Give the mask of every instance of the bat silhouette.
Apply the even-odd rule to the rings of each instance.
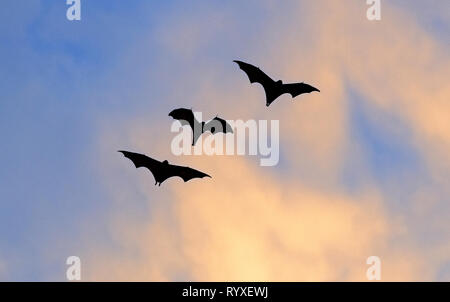
[[[226,134],[227,133],[233,133],[232,126],[222,119],[217,116],[211,120],[207,122],[200,122],[196,119],[192,110],[183,108],[173,109],[169,114],[173,119],[179,120],[182,125],[189,125],[193,132],[193,139],[192,146],[194,146],[199,137],[204,133],[209,131],[213,134],[221,132]]]
[[[241,61],[235,60],[233,61],[239,65],[239,66],[247,75],[251,83],[260,83],[263,87],[265,91],[266,97],[266,106],[268,106],[276,99],[283,94],[287,93],[291,94],[292,98],[304,93],[310,93],[314,91],[321,92],[317,88],[305,83],[297,83],[283,84],[282,80],[275,81],[272,79],[259,68],[250,64]]]
[[[155,185],[159,185],[167,179],[171,177],[177,176],[182,178],[186,182],[194,178],[212,177],[209,175],[197,170],[187,167],[182,166],[172,165],[166,160],[162,162],[151,158],[145,155],[132,152],[124,151],[118,151],[133,162],[136,168],[144,167],[148,168],[153,175],[155,180]]]

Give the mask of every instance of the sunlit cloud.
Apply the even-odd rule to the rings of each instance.
[[[260,32],[267,32],[271,46],[259,49],[250,61],[285,81],[301,80],[316,85],[322,93],[306,95],[294,100],[284,95],[268,109],[264,106],[262,87],[251,85],[231,61],[209,66],[205,64],[173,76],[170,86],[174,96],[162,103],[170,111],[173,105],[193,106],[207,115],[218,114],[229,119],[279,119],[282,162],[279,167],[261,168],[254,159],[231,156],[192,156],[176,157],[170,154],[170,120],[142,114],[118,125],[100,129],[98,148],[104,152],[126,147],[157,158],[195,167],[214,177],[185,183],[178,179],[167,180],[160,188],[154,188],[152,176],[146,171],[137,170],[120,156],[113,153],[101,160],[102,176],[113,200],[110,221],[111,235],[118,249],[111,249],[95,244],[95,237],[87,249],[89,255],[87,275],[91,280],[308,281],[365,280],[366,258],[375,254],[383,260],[383,280],[436,280],[439,266],[448,262],[448,231],[450,227],[446,202],[450,140],[449,106],[450,86],[445,82],[450,76],[450,59],[448,49],[429,33],[421,29],[417,21],[399,8],[384,2],[382,22],[374,23],[365,19],[365,6],[353,2],[316,1],[283,7],[283,19],[279,14],[267,22]],[[426,175],[392,178],[390,186],[382,187],[376,181],[363,148],[353,135],[351,117],[351,89],[357,91],[373,117],[384,113],[396,116],[412,134],[407,139],[426,164]],[[214,36],[216,29],[236,28],[236,24],[222,13],[218,27],[208,27],[207,18],[185,18],[160,32],[163,47],[190,62],[205,55],[196,45],[221,45]],[[342,176],[348,162],[361,178],[358,186],[350,190],[343,184]],[[124,210],[136,195],[149,206],[139,219]],[[410,198],[399,212],[396,189],[416,185]],[[421,245],[424,234],[432,234],[433,244],[426,246]],[[242,53],[256,51],[254,45],[243,45]],[[188,89],[182,82],[187,73],[193,85]],[[395,125],[379,125],[396,132]],[[190,37],[185,48],[182,37]]]

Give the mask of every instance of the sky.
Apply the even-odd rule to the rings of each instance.
[[[104,1],[82,0],[81,21],[67,21],[65,1],[3,0],[0,11],[0,138],[0,281],[66,281],[67,256],[80,256],[84,281],[366,281],[367,256],[380,256],[383,281],[450,281],[450,121],[450,85],[450,2],[443,0],[423,1],[381,0],[381,21],[367,21],[365,1],[191,1]],[[280,120],[280,164],[263,168],[253,156],[176,156],[171,153],[171,119],[166,114],[178,107],[194,108],[207,116],[219,116],[230,119]],[[262,88],[252,84],[232,61],[236,58],[254,64],[285,82],[300,81],[315,84],[322,92],[299,96],[293,101],[286,95],[266,108]],[[144,153],[159,159],[194,167],[213,176],[211,180],[185,182],[172,178],[157,188],[149,171],[137,170],[116,151],[122,149]]]

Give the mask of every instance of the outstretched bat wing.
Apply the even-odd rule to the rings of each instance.
[[[144,167],[150,170],[150,171],[156,179],[157,179],[161,172],[162,166],[163,164],[159,161],[151,158],[145,155],[127,151],[117,151],[123,154],[124,156],[132,161],[136,168]]]
[[[169,164],[167,168],[168,168],[168,174],[170,175],[169,177],[175,176],[179,176],[180,177],[186,182],[194,178],[196,178],[211,177],[211,176],[207,174],[189,167],[179,166],[175,165],[171,165]]]
[[[259,83],[266,89],[272,85],[273,85],[274,81],[266,74],[260,69],[257,67],[247,63],[241,61],[235,60],[233,61],[238,64],[241,70],[243,70],[247,75],[251,83]]]
[[[213,134],[220,132],[225,133],[233,133],[233,130],[231,125],[225,120],[218,117],[215,117],[215,118],[208,122],[204,125],[204,132],[209,131]]]
[[[168,114],[174,119],[179,120],[182,125],[189,125],[192,129],[194,131],[198,125],[202,124],[196,119],[192,110],[190,109],[183,108],[179,108],[172,111]]]
[[[187,167],[172,165],[168,163],[168,161],[161,162],[157,160],[151,158],[145,155],[132,152],[124,151],[118,151],[121,153],[127,158],[129,158],[134,164],[136,168],[143,167],[148,168],[153,175],[155,179],[155,184],[157,183],[161,184],[165,180],[170,177],[179,176],[186,182],[191,179],[196,178],[211,177],[209,175],[197,170]]]
[[[196,141],[200,137],[203,132],[203,130],[202,123],[198,121],[195,117],[193,111],[190,109],[180,108],[174,110],[169,113],[169,116],[173,117],[174,119],[179,120],[182,125],[188,125],[191,127],[193,134],[192,139],[193,137],[192,145],[194,146]]]
[[[295,97],[301,94],[306,93],[310,93],[314,91],[320,92],[320,90],[308,84],[301,82],[303,83],[298,83],[284,84],[282,88],[282,93],[287,93],[291,94],[292,97]]]

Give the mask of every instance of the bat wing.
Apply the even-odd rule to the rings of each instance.
[[[220,132],[225,133],[233,133],[233,130],[231,125],[225,120],[218,117],[215,117],[215,118],[205,124],[204,129],[204,131],[209,131],[213,134]]]
[[[247,63],[241,61],[235,60],[233,61],[238,64],[241,70],[243,70],[247,75],[251,83],[260,83],[265,89],[269,87],[274,84],[274,81],[266,74],[260,69],[257,67]]]
[[[284,84],[282,88],[282,93],[287,93],[291,94],[292,97],[295,97],[301,94],[306,93],[310,93],[314,91],[320,92],[320,90],[308,84],[301,82],[303,83],[298,83]]]
[[[160,178],[159,177],[163,168],[163,164],[159,161],[151,158],[145,155],[127,151],[117,151],[123,154],[124,156],[132,161],[136,168],[144,167],[148,169],[153,175],[155,179],[155,180]]]
[[[143,167],[148,168],[153,175],[155,179],[155,185],[159,182],[159,186],[166,179],[171,177],[178,176],[182,178],[186,182],[194,178],[212,177],[209,175],[197,170],[187,167],[172,165],[168,163],[168,161],[161,162],[157,160],[151,158],[145,155],[126,151],[118,151],[131,160],[134,164],[136,168]]]
[[[168,165],[168,171],[169,177],[177,176],[180,177],[186,182],[194,178],[198,178],[209,177],[211,178],[211,176],[207,174],[197,170],[188,167],[173,165]]]
[[[179,120],[182,125],[189,125],[191,128],[193,133],[193,137],[192,145],[195,145],[196,142],[203,132],[203,128],[201,123],[196,119],[192,110],[190,109],[181,108],[173,110],[169,114],[169,116],[173,117],[174,119]]]
[[[151,171],[157,168],[161,165],[161,162],[160,162],[145,155],[127,151],[117,151],[123,154],[124,156],[132,161],[136,168],[145,167],[149,169]]]
[[[172,118],[178,120],[183,126],[185,125],[189,125],[192,129],[194,132],[195,127],[199,125],[201,125],[195,117],[193,112],[191,109],[179,108],[171,111],[169,114]]]

